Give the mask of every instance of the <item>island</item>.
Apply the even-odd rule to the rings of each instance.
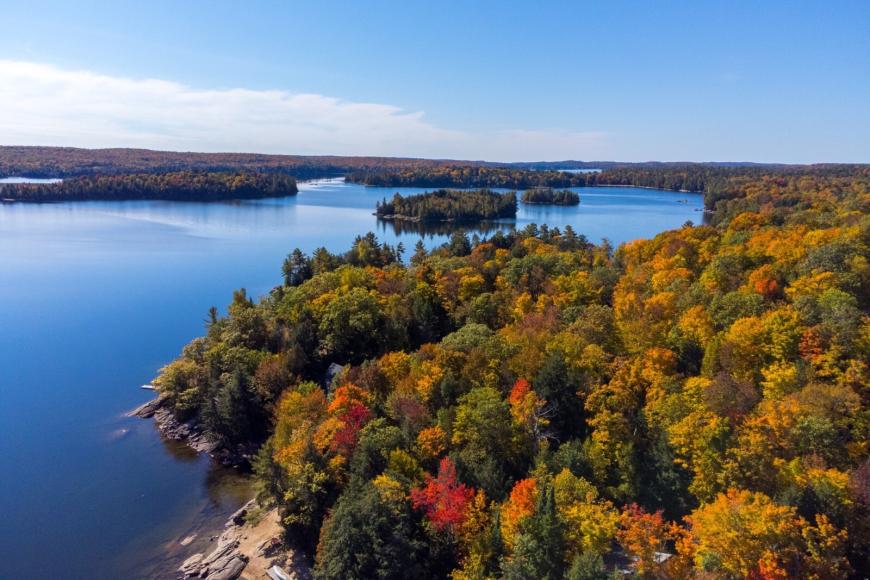
[[[12,183],[0,184],[0,197],[5,202],[53,202],[95,200],[162,200],[185,201],[215,201],[292,196],[298,193],[295,177],[274,173],[181,171],[164,173],[142,173],[76,177],[64,179],[54,183]]]
[[[642,570],[651,577],[753,577],[761,567],[783,577],[843,578],[867,569],[868,463],[868,279],[867,193],[870,189],[870,166],[842,166],[798,171],[734,172],[721,183],[711,225],[685,226],[618,247],[595,246],[571,229],[530,226],[473,242],[458,231],[443,246],[429,250],[420,242],[406,263],[400,248],[379,242],[373,234],[357,238],[347,253],[292,251],[284,264],[284,282],[257,302],[239,289],[224,315],[210,311],[205,335],[192,341],[155,379],[160,408],[223,449],[251,455],[264,506],[277,510],[282,527],[314,557],[316,578],[529,578],[600,578]],[[415,219],[510,214],[512,198],[488,192],[442,191],[380,203],[381,213]]]
[[[516,217],[517,205],[516,194],[512,192],[502,194],[488,189],[468,190],[439,189],[431,192],[406,196],[396,193],[389,202],[385,199],[377,204],[375,215],[382,220],[402,220],[425,223],[450,222],[468,223]]]
[[[859,164],[788,165],[764,163],[725,163],[577,161],[518,163],[409,158],[280,155],[257,154],[176,152],[126,148],[108,149],[89,149],[65,147],[0,146],[0,177],[63,178],[65,182],[78,177],[100,178],[148,174],[163,175],[182,172],[205,173],[249,173],[257,175],[285,175],[300,179],[344,177],[350,182],[384,187],[461,188],[492,188],[522,190],[541,187],[558,188],[625,186],[703,193],[706,208],[715,219],[722,214],[714,211],[718,202],[767,180],[849,176],[867,167]],[[45,201],[62,188],[34,188],[46,192],[41,200]],[[123,199],[119,197],[86,197],[65,196],[66,200],[105,199]],[[601,170],[585,173],[575,170]],[[207,199],[222,199],[211,194]]]
[[[567,206],[578,205],[580,202],[580,195],[568,189],[556,190],[546,187],[539,187],[525,190],[522,195],[521,201],[526,204],[557,205]]]

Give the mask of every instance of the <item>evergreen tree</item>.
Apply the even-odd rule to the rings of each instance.
[[[291,253],[283,262],[282,269],[285,285],[290,286],[298,286],[310,278],[313,274],[311,261],[299,248],[295,248]]]
[[[323,527],[317,551],[317,564],[314,575],[317,580],[345,580],[378,578],[383,579],[426,578],[430,576],[421,563],[424,548],[419,532],[404,506],[389,505],[382,499],[374,485],[354,483],[340,497]]]
[[[418,265],[426,258],[427,252],[423,240],[419,239],[416,243],[414,249],[414,253],[411,259],[412,265]]]
[[[515,540],[513,554],[503,565],[504,580],[522,580],[532,578],[544,580],[556,580],[563,579],[565,546],[562,523],[556,511],[554,489],[548,485],[539,495],[534,514],[524,521],[520,533]]]
[[[566,573],[565,580],[607,580],[608,576],[603,560],[600,554],[591,551],[579,555],[574,558],[570,567]]]
[[[547,358],[533,381],[534,389],[537,394],[551,405],[553,410],[550,419],[550,426],[555,437],[560,441],[566,441],[582,432],[584,425],[582,401],[577,394],[580,386],[578,378],[570,370],[561,355],[554,353]]]

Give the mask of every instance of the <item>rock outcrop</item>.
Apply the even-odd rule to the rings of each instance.
[[[273,509],[264,512],[253,499],[229,517],[213,551],[207,555],[199,553],[189,557],[178,570],[181,579],[190,580],[196,578],[212,580],[252,580],[266,577],[266,572],[274,565],[280,565],[289,579],[296,580],[311,580],[311,565],[305,555],[289,546],[282,539],[283,533],[277,511]],[[246,516],[256,509],[255,522],[248,522]]]
[[[164,398],[159,396],[151,400],[128,412],[126,416],[131,417],[150,418],[154,416],[155,412],[163,406],[165,402]]]
[[[194,419],[187,421],[179,421],[172,412],[163,396],[158,397],[143,404],[127,413],[127,417],[153,418],[158,429],[165,438],[173,440],[182,441],[197,452],[207,453],[216,460],[224,465],[241,466],[248,464],[256,451],[254,447],[241,446],[231,449],[226,448],[209,438],[199,422]]]
[[[236,512],[232,514],[225,525],[225,529],[218,539],[216,548],[209,555],[195,554],[186,560],[179,569],[184,578],[207,578],[211,580],[233,580],[239,577],[247,565],[250,558],[239,550],[243,535],[243,529],[245,525],[244,517],[255,504],[253,499]]]

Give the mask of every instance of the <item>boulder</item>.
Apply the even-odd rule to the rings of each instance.
[[[211,580],[234,580],[240,576],[247,564],[247,561],[240,556],[236,556],[231,559],[220,569],[210,573],[205,577]]]
[[[128,412],[125,416],[132,417],[149,418],[153,417],[157,410],[161,408],[165,399],[161,396],[159,396],[143,404]]]
[[[199,576],[200,565],[204,557],[203,553],[197,553],[186,559],[179,568],[178,571],[188,577]]]

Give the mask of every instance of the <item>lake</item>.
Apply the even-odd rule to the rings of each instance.
[[[301,184],[297,197],[226,203],[130,202],[86,202],[34,205],[17,203],[0,205],[0,466],[0,578],[134,578],[166,574],[166,556],[177,562],[194,549],[207,549],[209,538],[199,535],[185,548],[178,541],[224,520],[251,494],[248,481],[180,445],[162,441],[151,421],[124,418],[125,412],[153,396],[140,388],[191,339],[203,333],[207,309],[226,306],[234,289],[246,287],[250,295],[261,296],[280,281],[281,260],[296,246],[308,252],[322,245],[333,251],[346,251],[356,235],[372,231],[390,244],[401,240],[410,253],[420,235],[398,232],[391,223],[378,223],[372,213],[378,199],[425,190],[408,188],[373,188],[331,180]],[[595,243],[605,236],[615,244],[703,219],[701,195],[619,187],[578,188],[582,203],[576,207],[520,206],[517,219],[498,228],[523,227],[530,223],[572,227]],[[444,234],[425,237],[428,248],[444,242]]]

